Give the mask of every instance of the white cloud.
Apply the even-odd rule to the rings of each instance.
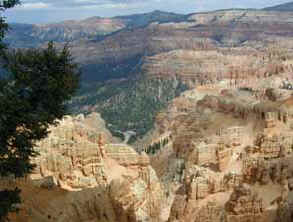
[[[42,9],[49,8],[50,5],[47,3],[39,2],[37,3],[24,3],[19,6],[18,5],[18,9]]]

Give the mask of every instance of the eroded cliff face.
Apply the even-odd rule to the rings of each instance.
[[[278,40],[289,41],[292,33],[287,31],[292,28],[292,24],[293,12],[268,12],[257,10],[226,10],[204,13],[198,13],[189,15],[185,21],[179,22],[167,21],[162,23],[154,21],[154,22],[145,27],[141,27],[131,30],[124,30],[108,37],[102,41],[98,42],[94,42],[88,41],[81,44],[74,44],[72,49],[78,60],[87,64],[95,61],[95,63],[113,58],[117,61],[122,59],[134,57],[138,55],[152,55],[179,49],[191,49],[206,48],[222,46],[262,46],[267,43]],[[85,57],[80,55],[81,50],[86,54],[91,56]]]
[[[81,115],[75,118],[67,117],[61,121],[59,125],[51,128],[51,132],[48,138],[40,142],[36,148],[41,155],[31,160],[37,166],[32,174],[25,178],[16,180],[5,178],[1,180],[1,188],[18,186],[23,190],[22,195],[24,202],[19,206],[20,214],[12,215],[15,221],[98,221],[117,221],[121,222],[140,221],[160,221],[161,204],[164,198],[161,186],[156,174],[150,165],[149,157],[145,153],[139,154],[131,147],[125,144],[120,144],[104,127],[99,115],[94,113],[85,118]],[[95,123],[99,123],[96,127]]]
[[[244,10],[230,10],[191,15],[185,22],[155,23],[124,30],[95,41],[74,41],[71,46],[75,59],[93,72],[88,74],[88,80],[122,78],[127,79],[114,81],[104,102],[95,105],[96,97],[88,104],[83,104],[89,112],[98,105],[114,109],[114,116],[123,109],[122,115],[132,115],[139,121],[151,116],[146,107],[152,104],[158,104],[159,100],[171,101],[168,107],[156,115],[155,129],[135,145],[136,150],[111,136],[98,113],[87,116],[67,117],[56,127],[52,127],[50,136],[36,145],[41,155],[31,160],[38,166],[27,179],[14,180],[10,178],[1,179],[0,188],[19,186],[22,190],[23,204],[19,205],[20,215],[11,215],[13,221],[102,222],[166,221],[227,222],[241,221],[268,222],[292,221],[293,203],[293,149],[292,44],[292,13],[267,12]],[[94,27],[97,21],[102,22],[98,28],[110,32],[124,28],[125,24],[118,20],[94,19],[85,21],[89,26],[74,23],[72,30],[64,27],[72,24],[44,26],[34,35],[46,37],[47,31],[59,29],[61,35],[72,40],[79,39],[84,35],[89,38],[98,31]],[[123,87],[115,93],[116,87],[121,86],[135,71],[144,73],[145,81],[131,87],[128,95]],[[178,87],[183,81],[190,89],[174,99]],[[145,109],[138,103],[152,94]],[[137,109],[147,115],[138,118]],[[270,48],[272,42],[278,42],[277,48]],[[138,99],[127,104],[125,99]],[[106,88],[98,87],[102,92]]]
[[[201,72],[195,79],[194,85],[190,83],[190,89],[171,101],[168,108],[157,114],[155,128],[148,136],[137,143],[136,150],[113,137],[105,127],[105,123],[96,112],[87,116],[67,117],[62,120],[57,127],[52,127],[50,136],[36,145],[40,155],[32,160],[37,166],[29,178],[15,181],[7,179],[2,181],[1,187],[19,186],[23,191],[24,203],[19,206],[21,214],[13,216],[16,221],[52,221],[119,221],[132,222],[137,221],[203,221],[218,222],[248,221],[263,222],[290,221],[292,214],[293,166],[293,127],[292,62],[286,55],[283,60],[272,53],[267,55],[266,51],[256,52],[255,56],[249,57],[249,51],[237,52],[233,50],[188,51],[182,50],[164,54],[166,64],[174,64],[170,69],[176,70],[170,75],[176,83],[180,77],[176,73],[198,60],[197,67],[202,67]],[[161,68],[156,63],[155,56],[144,69],[154,71],[157,77]],[[208,61],[213,61],[212,66],[208,67]],[[234,67],[229,66],[235,60]],[[217,72],[219,66],[223,72]],[[245,71],[246,64],[250,69]]]
[[[292,81],[289,73],[285,71],[275,75],[262,76],[258,81],[249,81],[253,76],[240,80],[236,78],[223,79],[217,83],[204,84],[184,93],[170,104],[169,108],[157,116],[156,125],[157,139],[163,138],[168,132],[169,144],[156,150],[151,156],[151,163],[165,188],[167,198],[171,206],[168,221],[208,221],[212,222],[253,221],[259,222],[264,221],[292,221],[292,198],[293,158],[292,107],[293,95],[291,89],[283,89],[286,81]]]
[[[1,188],[18,186],[23,190],[22,195],[24,202],[19,206],[20,214],[10,216],[15,221],[82,221],[86,222],[101,221],[107,222],[114,221],[130,222],[141,221],[178,221],[232,222],[237,221],[272,222],[292,220],[293,163],[293,97],[290,85],[292,79],[290,61],[284,61],[284,67],[276,72],[253,72],[248,75],[221,75],[219,79],[212,77],[193,89],[185,92],[171,102],[167,109],[157,115],[156,128],[143,143],[137,144],[140,153],[112,136],[105,128],[105,124],[98,114],[94,113],[88,116],[66,117],[55,127],[51,127],[49,137],[38,143],[36,148],[41,154],[32,160],[37,166],[34,172],[25,179],[15,180],[7,178],[1,180]]]

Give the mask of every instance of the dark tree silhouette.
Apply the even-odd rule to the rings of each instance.
[[[61,119],[66,113],[66,107],[65,102],[72,97],[79,85],[80,74],[77,65],[73,62],[67,46],[58,51],[53,45],[53,43],[49,43],[47,48],[43,49],[15,50],[11,50],[2,42],[8,27],[3,16],[0,19],[0,56],[2,68],[0,76],[0,180],[7,176],[22,177],[29,173],[33,170],[34,166],[30,163],[30,159],[38,154],[34,149],[35,143],[48,135],[48,127],[52,124],[57,124],[57,119]],[[7,214],[14,209],[13,205],[20,202],[20,190],[17,188],[12,190],[0,190],[0,222],[7,220]],[[1,12],[20,3],[16,0],[4,0],[0,6]]]

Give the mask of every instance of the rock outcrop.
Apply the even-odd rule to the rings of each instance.
[[[111,114],[120,122],[118,111],[123,105],[124,113],[138,119],[143,127],[150,127],[143,122],[145,116],[151,120],[153,113],[143,110],[144,116],[136,115],[135,111],[139,110],[136,103],[125,103],[125,98],[141,101],[147,98],[147,105],[156,104],[163,98],[165,104],[170,103],[156,115],[155,129],[136,145],[136,150],[113,137],[105,128],[105,124],[98,114],[64,118],[57,127],[52,127],[50,136],[36,145],[40,155],[31,161],[37,166],[29,178],[17,180],[6,178],[0,181],[0,188],[19,186],[23,191],[24,204],[19,205],[20,215],[11,215],[15,221],[64,221],[105,222],[115,221],[128,222],[142,221],[175,222],[195,221],[200,222],[269,222],[292,221],[293,203],[293,143],[292,44],[292,13],[286,13],[242,10],[229,10],[190,15],[187,20],[174,23],[153,23],[143,27],[123,30],[96,41],[73,42],[72,51],[78,61],[95,75],[87,74],[93,79],[103,80],[114,77],[126,79],[109,82],[112,88],[104,90],[110,94],[103,103],[89,106],[86,111],[101,107],[110,110],[113,104],[118,104]],[[136,85],[131,87],[124,82],[129,80],[128,74],[141,70],[144,80],[131,79]],[[120,88],[115,92],[118,85],[127,88],[131,93],[127,94]],[[183,89],[189,89],[173,100],[171,99]],[[126,128],[136,125],[130,118]],[[281,40],[276,47],[270,44]],[[146,92],[153,95],[145,98]],[[109,75],[100,77],[101,73]],[[80,101],[89,97],[81,97]]]
[[[293,157],[293,136],[291,127],[292,115],[292,90],[282,88],[282,83],[288,76],[285,72],[276,75],[267,77],[261,76],[262,82],[247,82],[247,89],[241,84],[229,84],[236,79],[224,79],[218,83],[198,87],[184,93],[170,104],[167,110],[157,116],[156,131],[162,134],[170,133],[170,146],[152,156],[151,163],[160,176],[162,182],[172,198],[169,198],[172,204],[168,221],[205,221],[216,222],[249,221],[262,222],[289,221],[292,214],[291,203],[292,199]],[[175,161],[180,161],[182,167],[177,172],[172,166]],[[261,96],[256,92],[260,89],[265,93]],[[171,159],[167,163],[166,158]]]
[[[24,190],[23,195],[24,202],[20,207],[20,214],[15,216],[15,221],[60,221],[110,221],[128,222],[141,221],[159,221],[161,211],[164,198],[162,187],[155,172],[150,165],[149,157],[145,153],[139,154],[131,147],[124,144],[118,144],[119,140],[115,138],[103,127],[103,123],[98,114],[93,113],[87,117],[81,115],[73,118],[68,116],[61,121],[58,126],[51,127],[49,137],[41,141],[36,148],[41,155],[31,160],[37,166],[32,174],[27,178],[17,180],[5,178],[1,179],[1,188],[17,186]],[[53,200],[51,196],[57,197]],[[46,212],[47,216],[41,213]]]

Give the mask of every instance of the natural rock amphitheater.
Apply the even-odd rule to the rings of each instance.
[[[227,222],[242,221],[261,222],[292,221],[293,213],[292,191],[293,187],[293,98],[291,89],[284,89],[285,82],[290,80],[290,66],[285,64],[281,72],[274,75],[263,74],[257,82],[254,75],[242,79],[223,77],[220,81],[210,80],[215,83],[203,84],[186,92],[171,102],[168,108],[157,116],[156,128],[147,145],[137,145],[136,150],[115,138],[106,130],[104,122],[96,112],[87,116],[81,115],[74,117],[69,116],[60,121],[58,126],[52,126],[50,136],[38,144],[37,149],[41,155],[32,160],[37,166],[35,170],[29,177],[17,180],[7,178],[1,182],[1,187],[16,186],[23,190],[24,203],[19,206],[20,213],[10,216],[17,221],[64,221],[166,221]],[[163,141],[168,141],[155,152],[149,152],[148,147]]]
[[[221,48],[216,41],[210,39],[209,22],[215,21],[224,26],[226,21],[232,18],[241,19],[241,30],[245,33],[245,21],[255,24],[253,34],[258,33],[261,28],[261,24],[268,25],[267,19],[275,18],[272,14],[265,12],[256,20],[254,12],[241,13],[233,10],[226,13],[220,12],[192,15],[187,22],[159,24],[154,23],[145,28],[149,32],[157,33],[148,48],[156,51],[163,35],[170,34],[170,44],[177,47],[169,51],[155,54],[147,54],[141,67],[147,78],[170,79],[175,83],[181,81],[188,86],[187,90],[169,102],[167,107],[156,115],[154,129],[131,146],[111,135],[100,115],[94,112],[87,115],[68,116],[51,128],[49,137],[39,142],[36,147],[40,155],[31,160],[36,166],[34,172],[26,178],[21,179],[5,178],[0,180],[0,188],[20,187],[23,203],[15,207],[19,209],[19,213],[10,215],[11,221],[22,222],[69,222],[237,222],[293,222],[293,73],[292,39],[282,39],[282,43],[275,44],[282,38],[274,34],[273,40],[268,38],[268,32],[249,39],[245,44],[235,47],[228,40],[227,36],[221,40],[228,44]],[[184,29],[189,29],[195,35],[199,35],[190,42],[182,37]],[[283,26],[282,31],[287,32],[287,18],[285,15]],[[164,41],[162,48],[168,48],[168,42]],[[124,32],[116,34],[124,37]],[[203,41],[205,37],[210,40]],[[263,37],[264,41],[258,40]]]

